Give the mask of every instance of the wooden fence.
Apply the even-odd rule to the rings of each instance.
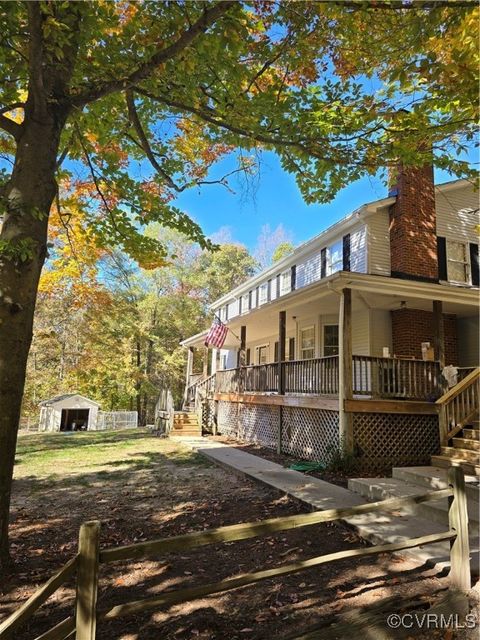
[[[97,622],[139,613],[154,608],[186,602],[217,593],[231,590],[273,578],[294,573],[344,559],[398,551],[443,541],[450,541],[450,584],[453,589],[465,591],[471,588],[467,507],[463,472],[458,468],[450,468],[448,476],[448,488],[410,497],[394,498],[349,508],[334,509],[234,525],[115,548],[99,549],[100,525],[98,521],[84,523],[80,529],[78,554],[72,559],[26,601],[23,605],[0,625],[0,640],[11,640],[19,627],[29,620],[45,601],[76,572],[76,584],[75,613],[34,640],[63,640],[75,633],[76,640],[95,640]],[[156,596],[115,606],[107,610],[97,610],[97,595],[100,565],[116,561],[135,560],[217,543],[238,541],[320,523],[335,521],[361,514],[392,510],[445,498],[449,501],[449,529],[443,532],[376,546],[347,550],[311,558],[274,568],[231,577],[221,581],[163,593]]]

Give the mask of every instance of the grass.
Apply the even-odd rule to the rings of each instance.
[[[94,473],[100,476],[104,476],[113,471],[150,469],[157,466],[174,465],[209,466],[205,459],[180,444],[153,436],[146,429],[130,429],[119,431],[97,432],[31,434],[21,435],[18,440],[15,471],[15,479],[34,477],[53,480],[59,476],[72,477],[87,473]]]

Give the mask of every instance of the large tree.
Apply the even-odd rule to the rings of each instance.
[[[74,192],[99,246],[114,243],[146,265],[157,266],[166,256],[161,243],[141,234],[143,225],[153,221],[178,229],[208,248],[200,228],[172,204],[177,193],[209,181],[208,170],[218,157],[241,147],[239,169],[249,170],[248,150],[264,148],[277,151],[286,170],[294,173],[306,200],[327,199],[348,182],[399,160],[414,163],[429,161],[434,151],[439,165],[460,172],[463,163],[452,159],[451,149],[461,151],[471,138],[477,100],[475,2],[290,2],[249,1],[131,2],[76,2],[43,0],[34,2],[0,2],[0,88],[0,151],[5,159],[1,196],[3,224],[0,239],[0,552],[3,563],[8,556],[8,516],[17,429],[39,277],[47,252],[49,214],[55,199],[67,226],[71,215],[69,200]]]

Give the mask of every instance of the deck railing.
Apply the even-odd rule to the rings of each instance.
[[[424,361],[408,359],[365,356],[354,355],[352,364],[353,386],[353,394],[369,396],[373,398],[394,398],[414,400],[436,400],[441,394],[443,390],[443,382],[439,363],[434,361]]]
[[[352,360],[352,384],[354,396],[411,400],[434,401],[441,396],[445,389],[438,362],[396,358],[388,358],[358,355],[353,355]],[[197,382],[187,389],[186,398],[193,400],[198,389],[205,396],[215,393],[278,393],[279,385],[279,363],[260,364],[218,371],[207,379]],[[285,380],[285,393],[292,394],[337,395],[339,391],[339,356],[329,356],[304,360],[286,361],[282,363]]]
[[[299,393],[325,395],[334,395],[338,394],[338,383],[339,377],[338,356],[331,356],[327,357],[284,362],[285,372],[286,393]]]

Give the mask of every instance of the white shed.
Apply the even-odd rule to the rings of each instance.
[[[39,431],[65,431],[88,430],[96,430],[97,426],[97,418],[100,405],[96,402],[77,393],[69,393],[56,396],[39,404],[40,408]]]

